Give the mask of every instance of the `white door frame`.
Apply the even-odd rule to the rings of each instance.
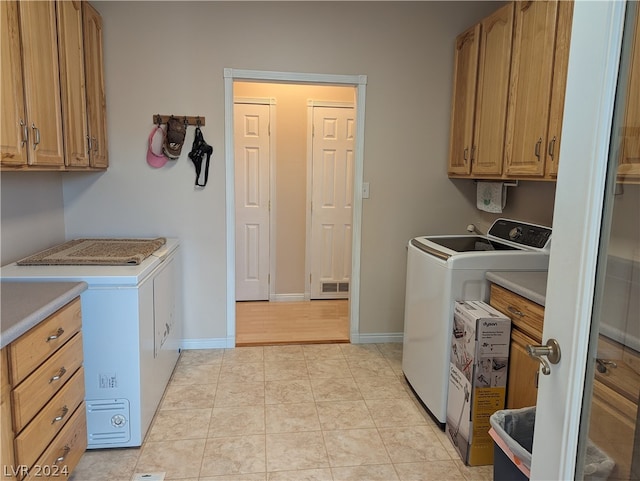
[[[225,164],[226,198],[227,286],[226,307],[227,326],[226,347],[235,347],[236,330],[235,303],[235,198],[234,173],[233,84],[234,80],[282,82],[291,82],[305,84],[323,84],[343,86],[352,86],[356,88],[356,140],[354,156],[354,195],[352,251],[352,279],[350,300],[350,334],[351,342],[359,342],[360,254],[361,250],[362,194],[364,152],[364,130],[365,100],[367,75],[341,75],[267,71],[224,68],[225,121]]]
[[[276,151],[274,138],[276,140],[276,110],[275,106],[277,102],[275,98],[234,97],[234,104],[246,104],[269,105],[269,199],[270,203],[269,216],[269,274],[270,278],[269,287],[269,297],[271,301],[275,297],[276,271],[276,251],[275,247],[276,231],[276,224],[275,219],[271,212],[276,212],[276,197],[275,193],[276,179]],[[235,223],[235,203],[234,205],[234,225]],[[232,170],[235,179],[235,168]],[[233,278],[235,283],[235,268]],[[234,133],[234,146],[235,144],[235,131]],[[234,303],[235,301],[235,290],[234,292]]]
[[[311,209],[311,204],[313,188],[313,167],[312,163],[313,157],[313,130],[314,126],[313,117],[315,107],[324,107],[347,108],[355,109],[355,104],[351,102],[342,102],[318,100],[309,99],[307,102],[307,187],[306,191],[307,195],[306,220],[305,269],[305,292],[304,294],[305,300],[309,300],[311,296],[311,284],[310,277],[312,265],[311,260],[311,243],[312,229],[311,218],[312,214]],[[351,285],[350,290],[348,298],[351,298]]]

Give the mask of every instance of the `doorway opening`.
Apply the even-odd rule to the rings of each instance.
[[[253,71],[225,69],[225,98],[227,209],[227,309],[227,347],[250,343],[241,331],[238,318],[248,319],[256,329],[268,333],[265,343],[294,342],[357,342],[358,320],[363,127],[366,77]],[[323,128],[328,132],[339,123],[349,123],[351,138],[342,154],[342,163],[336,162],[336,148],[325,148],[325,158],[315,167],[310,159],[314,158],[315,139],[324,137],[314,134],[313,128]],[[297,90],[304,100],[303,108],[307,118],[286,128],[285,108],[292,95],[283,92]],[[323,228],[313,230],[313,220],[320,204],[311,193],[323,191],[335,201],[327,210],[339,220],[322,219]],[[265,131],[268,141],[260,145],[256,135],[260,122],[270,125]],[[259,144],[270,163],[260,171],[257,163]],[[320,247],[326,249],[326,255],[315,257],[324,260],[319,263],[313,258]],[[237,137],[247,129],[252,136],[247,142]],[[345,204],[344,199],[350,199],[340,218],[336,206]],[[290,337],[296,326],[305,331],[297,338]],[[257,221],[247,220],[246,210],[257,215]],[[263,208],[262,218],[256,206],[261,195]],[[314,189],[314,178],[326,181]],[[277,335],[278,329],[287,334],[280,339]],[[247,166],[257,169],[247,176]],[[250,197],[252,209],[245,209]],[[337,117],[350,110],[350,116]],[[325,180],[338,178],[337,184]],[[322,330],[313,333],[315,328],[325,326]]]

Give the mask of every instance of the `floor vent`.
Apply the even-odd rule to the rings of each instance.
[[[349,282],[326,282],[322,284],[322,293],[349,293]]]

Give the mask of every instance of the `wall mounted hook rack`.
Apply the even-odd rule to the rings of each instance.
[[[204,127],[205,125],[205,116],[190,116],[170,115],[166,115],[155,114],[153,117],[153,124],[166,124],[171,117],[177,118],[178,119],[185,120],[188,125]]]

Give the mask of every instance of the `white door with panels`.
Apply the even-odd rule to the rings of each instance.
[[[235,165],[236,262],[236,300],[269,300],[270,239],[270,140],[269,129],[270,105],[234,103]]]
[[[309,290],[311,299],[348,298],[351,278],[351,259],[354,151],[355,125],[355,108],[313,107],[311,205],[309,269],[310,267]]]

